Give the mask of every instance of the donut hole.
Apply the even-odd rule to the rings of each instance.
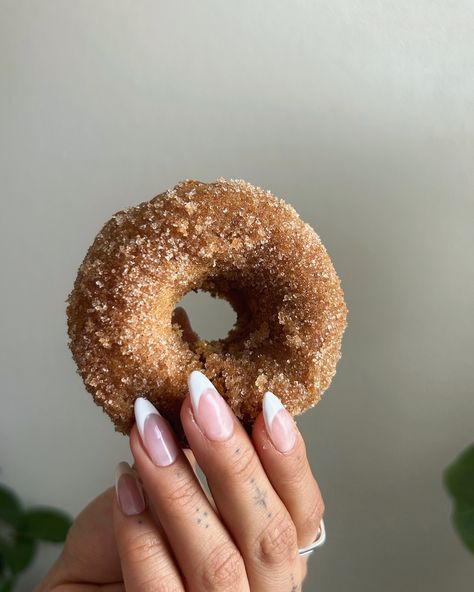
[[[196,292],[192,291],[185,295],[176,306],[185,308],[192,328],[199,338],[208,342],[226,339],[237,320],[236,313],[227,300],[218,297],[214,297],[206,291],[202,290]]]

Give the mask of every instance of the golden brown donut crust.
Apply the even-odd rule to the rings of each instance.
[[[180,405],[187,392],[187,375],[198,368],[213,382],[246,427],[250,426],[261,408],[262,395],[269,389],[279,397],[294,416],[317,403],[335,373],[347,314],[339,279],[324,247],[315,231],[301,220],[293,208],[270,193],[241,180],[219,180],[209,184],[188,180],[149,201],[115,214],[100,231],[80,267],[67,307],[70,347],[87,390],[110,417],[118,431],[128,434],[133,424],[133,402],[139,395],[148,398],[171,422],[182,438],[179,416]],[[176,304],[188,291],[201,289],[228,300],[238,314],[236,324],[225,339],[209,342],[202,340],[190,345],[182,339],[180,326],[170,321]]]

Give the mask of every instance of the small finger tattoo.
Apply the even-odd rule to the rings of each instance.
[[[201,511],[201,508],[197,507],[195,511],[197,515],[196,520],[197,524],[201,525],[206,528],[210,528],[209,527],[208,517],[209,515],[207,511]]]
[[[298,592],[300,589],[299,585],[296,582],[293,574],[290,574],[291,586],[290,592]]]
[[[255,501],[256,505],[260,505],[261,506],[265,509],[267,509],[267,501],[266,503],[267,492],[265,491],[257,485],[254,478],[251,478],[250,482],[252,485],[254,489],[254,493],[253,500]]]

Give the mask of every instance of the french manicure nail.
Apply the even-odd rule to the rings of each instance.
[[[115,487],[117,499],[122,512],[127,516],[136,515],[142,513],[145,509],[145,501],[141,487],[135,474],[127,462],[121,462],[116,466],[115,477]]]
[[[217,441],[223,441],[228,439],[232,435],[234,426],[234,420],[233,415],[228,405],[217,391],[214,386],[205,375],[198,371],[193,371],[189,376],[188,383],[194,415],[198,424],[201,429],[210,440]]]
[[[172,464],[178,456],[179,449],[171,429],[168,423],[148,400],[141,397],[136,399],[134,407],[136,423],[143,443],[153,463],[157,466],[163,467]]]
[[[266,429],[276,449],[283,453],[289,452],[294,447],[296,440],[295,425],[291,416],[284,407],[279,399],[272,392],[266,392],[263,398],[263,412]]]

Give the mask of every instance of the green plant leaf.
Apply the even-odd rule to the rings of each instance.
[[[454,509],[452,518],[455,529],[464,544],[470,551],[474,553],[474,443],[460,454],[456,460],[446,469],[444,476],[444,481],[447,489],[454,500]]]
[[[10,576],[3,576],[5,577],[0,577],[0,592],[11,592],[13,589],[14,582],[14,578]]]
[[[455,506],[453,516],[453,522],[457,532],[464,544],[470,551],[474,553],[474,506],[471,506],[462,502],[458,502]]]
[[[66,513],[52,508],[44,507],[32,508],[23,513],[18,524],[18,528],[20,532],[33,538],[51,542],[63,542],[72,523],[71,519]]]
[[[11,525],[15,526],[21,513],[21,505],[19,500],[13,490],[2,485],[0,485],[0,520],[1,520]]]
[[[447,469],[444,476],[445,484],[452,497],[457,501],[462,501],[474,507],[474,443],[463,451]]]
[[[30,537],[19,534],[17,534],[13,541],[2,541],[0,548],[0,552],[6,565],[11,573],[16,574],[27,568],[33,560],[36,550],[36,542]]]

